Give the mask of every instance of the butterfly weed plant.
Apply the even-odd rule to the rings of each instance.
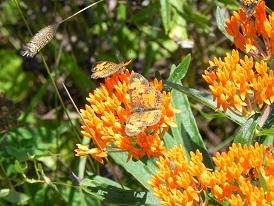
[[[85,47],[77,58],[83,58],[85,51],[93,49],[99,41],[103,41],[102,45],[92,54],[96,61],[93,66],[89,65],[89,73],[83,73],[73,57],[61,47],[54,64],[48,65],[50,58],[40,52],[46,50],[52,46],[48,43],[59,33],[60,25],[73,17],[77,21],[81,13],[99,2],[88,5],[69,17],[45,27],[38,31],[23,48],[22,55],[32,60],[41,60],[46,68],[49,80],[38,75],[43,85],[39,88],[31,88],[35,94],[28,108],[24,112],[24,105],[16,104],[5,94],[0,95],[1,131],[0,192],[0,205],[77,205],[189,205],[274,205],[274,170],[273,125],[274,77],[273,71],[274,35],[274,13],[268,8],[264,0],[243,0],[229,4],[227,8],[233,8],[225,20],[221,2],[216,11],[216,21],[224,36],[230,37],[233,48],[226,49],[225,54],[214,48],[212,55],[197,78],[204,82],[204,88],[195,89],[185,84],[198,60],[199,50],[194,51],[192,55],[188,54],[184,43],[187,38],[186,22],[199,28],[199,35],[207,35],[211,23],[201,12],[192,13],[188,3],[173,2],[161,0],[156,3],[119,2],[115,6],[104,0],[90,11],[96,13],[94,30],[86,29],[88,34],[101,32],[97,39],[91,40],[92,48]],[[212,149],[207,140],[206,133],[198,119],[199,112],[205,120],[209,118],[228,119],[238,125],[240,129],[233,131],[231,136]],[[42,95],[48,100],[50,90],[54,93],[61,104],[39,118],[31,111],[42,103]],[[71,85],[73,81],[68,81],[70,75],[74,78],[76,87],[82,88],[86,85],[96,82],[86,95],[84,103],[80,104],[77,100],[77,94]],[[173,64],[168,70],[161,70],[161,61],[165,58],[173,59],[179,54],[181,61],[177,66]],[[147,75],[149,71],[145,65],[153,60],[159,60],[155,67],[158,74],[156,79]],[[112,49],[124,52],[125,61],[119,63],[108,56]],[[28,17],[23,11],[24,5],[15,0],[14,5],[27,27],[29,27]],[[117,22],[107,19],[108,15],[100,17],[105,9],[115,12],[117,8]],[[60,86],[61,81],[73,104],[79,107],[75,112],[70,108],[71,104]],[[152,39],[157,29],[162,31],[160,39]],[[141,7],[137,14],[131,13],[126,10]],[[142,44],[148,44],[148,49],[142,53]],[[216,124],[215,127],[229,127],[229,125]],[[151,15],[160,15],[148,22]],[[0,85],[0,89],[9,94],[8,90]],[[56,69],[55,74],[50,71],[51,65]],[[146,25],[151,22],[155,23],[152,28]],[[213,138],[222,134],[217,131]],[[142,35],[138,35],[138,30],[142,30]],[[129,25],[134,32],[125,27]],[[161,42],[164,35],[167,40]],[[67,114],[65,118],[61,110]],[[143,67],[138,66],[143,61]],[[133,15],[129,19],[126,15]],[[211,108],[205,110],[200,107]],[[145,33],[151,31],[152,35]],[[147,39],[141,39],[147,35]],[[64,69],[60,72],[59,67]]]

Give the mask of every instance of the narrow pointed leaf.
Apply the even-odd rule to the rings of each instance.
[[[182,61],[171,74],[168,79],[168,81],[174,82],[175,83],[184,78],[188,70],[190,63],[191,59],[191,55],[189,54],[185,57],[184,57]]]
[[[199,91],[195,89],[185,87],[181,85],[177,84],[167,81],[163,82],[170,87],[179,91],[185,94],[189,97],[192,98],[206,106],[212,109],[216,110],[216,104],[213,100],[213,98],[211,94]],[[228,111],[224,113],[220,111],[217,112],[221,113],[228,118],[240,125],[242,125],[246,122],[246,118],[245,117],[241,117],[230,111]]]
[[[253,118],[249,118],[246,122],[242,127],[239,132],[235,137],[234,139],[234,143],[246,144],[250,145],[251,143],[252,145],[253,139],[255,135],[256,128],[258,124],[258,114],[257,116]]]
[[[161,6],[160,10],[163,24],[165,31],[165,33],[168,33],[169,28],[170,24],[171,12],[170,5],[170,1],[168,0],[160,0],[160,6]]]
[[[229,17],[229,15],[227,10],[223,8],[217,7],[216,12],[216,18],[217,26],[222,33],[231,41],[233,41],[233,37],[228,34],[225,28],[225,22]]]
[[[136,178],[146,189],[151,190],[151,189],[148,184],[148,180],[149,181],[152,174],[152,172],[154,169],[155,168],[150,168],[140,161],[135,161],[131,160],[127,161],[127,153],[113,153],[110,155],[115,161],[115,162],[125,169],[125,170]]]

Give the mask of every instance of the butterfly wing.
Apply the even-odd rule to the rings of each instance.
[[[130,96],[131,104],[132,108],[135,108],[140,106],[143,92],[145,91],[145,89],[149,87],[149,83],[146,78],[141,75],[142,74],[136,73],[132,73],[129,80],[128,87],[128,92]]]
[[[132,73],[129,80],[128,87],[129,92],[133,91],[134,90],[138,90],[143,89],[149,86],[149,83],[147,79],[140,74],[138,73]]]
[[[162,94],[154,88],[150,86],[146,78],[141,75],[137,73],[133,73],[129,79],[128,90],[130,96],[131,104],[133,110],[133,114],[130,115],[126,123],[125,133],[129,136],[135,136],[144,131],[147,126],[151,126],[156,124],[160,121],[161,117],[161,113],[160,109],[162,102]]]
[[[147,87],[143,92],[141,96],[141,98],[139,102],[139,107],[143,108],[145,110],[152,110],[159,109],[161,107],[162,101],[162,95],[159,91],[152,87]]]
[[[152,87],[147,87],[145,88],[136,90],[132,90],[129,94],[130,95],[131,105],[133,109],[140,109],[145,111],[148,110],[153,110],[158,109],[161,107],[162,101],[162,96],[161,92],[158,91]]]
[[[96,65],[92,70],[93,74],[92,73],[91,78],[95,79],[100,78],[104,78],[111,75],[119,70],[120,66],[119,65],[112,62],[104,61],[106,62],[101,62],[97,64]]]
[[[113,74],[119,71],[123,71],[128,64],[131,63],[132,60],[130,60],[124,63],[117,64],[112,62],[106,61],[100,62],[96,64],[94,68],[93,67],[91,71],[94,73],[91,76],[91,78],[95,79],[100,78],[105,78],[112,75]]]
[[[153,110],[151,111],[137,112],[130,115],[126,123],[125,131],[127,136],[135,136],[144,131],[147,126],[151,126],[156,124],[160,121],[161,117],[161,111],[159,110]]]
[[[101,62],[97,62],[95,66],[91,69],[92,72],[96,72],[104,70],[117,66],[117,64],[113,62],[107,61],[99,61]]]

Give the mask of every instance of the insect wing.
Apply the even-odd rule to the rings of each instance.
[[[125,131],[128,136],[135,136],[142,132],[148,126],[152,126],[156,124],[160,121],[161,117],[161,111],[159,110],[152,110],[154,111],[137,112],[130,115],[127,121]]]
[[[159,109],[161,107],[162,103],[162,94],[157,90],[152,87],[147,87],[143,92],[141,96],[140,102],[139,103],[139,107],[143,108],[145,110],[152,110]]]
[[[130,96],[131,104],[132,108],[138,107],[143,103],[139,102],[142,100],[142,95],[147,88],[149,87],[149,83],[146,78],[141,75],[142,74],[136,73],[132,73],[130,77],[129,83],[128,86],[128,92]]]
[[[117,64],[112,62],[106,61],[102,61],[97,63],[96,64],[92,69],[91,71],[94,72],[96,72],[104,70],[108,70],[112,68],[113,67],[117,66]]]
[[[149,83],[147,79],[140,74],[138,73],[132,73],[129,80],[128,86],[128,90],[131,92],[133,90],[140,90],[145,88],[149,86]]]
[[[118,71],[121,67],[121,66],[112,62],[100,62],[102,63],[98,63],[92,70],[93,74],[92,73],[91,78],[95,79],[100,78],[104,78],[109,76],[113,74]]]

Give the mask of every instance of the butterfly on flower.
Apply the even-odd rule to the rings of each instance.
[[[261,0],[240,0],[240,4],[242,8],[246,13],[248,17],[251,17],[252,16],[254,11],[256,8],[256,7],[260,1]]]
[[[152,126],[156,124],[160,121],[162,114],[160,109],[162,104],[162,93],[157,90],[154,87],[150,86],[148,80],[139,73],[132,73],[129,80],[128,87],[128,91],[130,98],[132,109],[132,113],[127,119],[125,128],[125,132],[127,136],[135,136],[144,131],[147,127]]]
[[[91,76],[92,79],[105,78],[110,76],[118,72],[120,72],[124,71],[126,66],[130,64],[132,61],[133,60],[128,60],[130,61],[124,62],[117,64],[113,62],[107,61],[98,62],[92,69],[93,74]]]

